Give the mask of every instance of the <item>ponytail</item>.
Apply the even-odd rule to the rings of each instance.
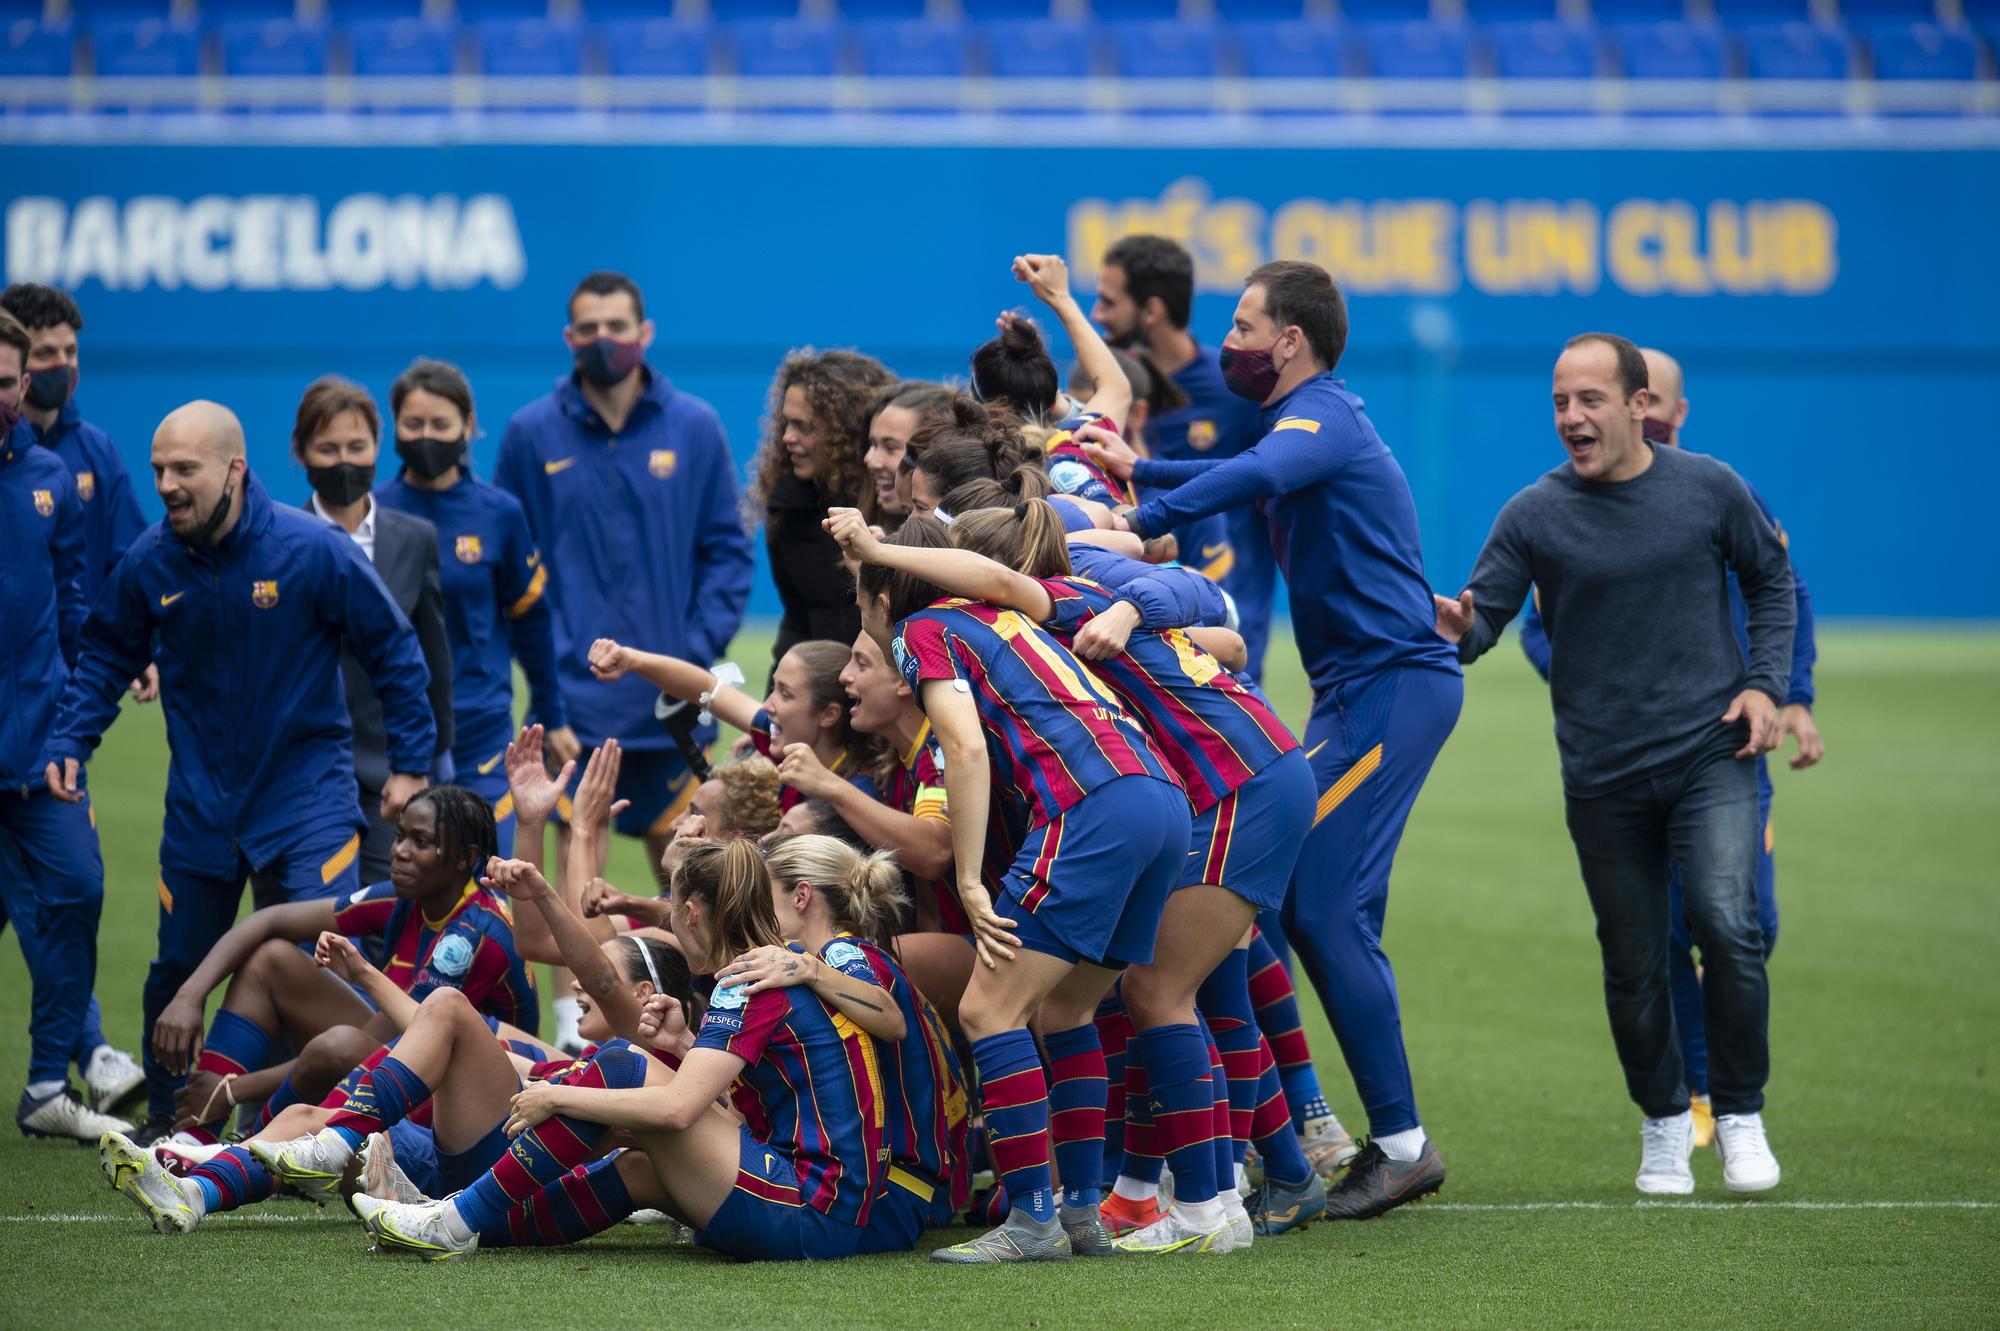
[[[676,871],[676,888],[685,900],[702,901],[710,916],[710,962],[716,966],[759,946],[785,946],[771,897],[771,878],[763,858],[754,843],[745,837],[719,843],[706,843],[688,850]]]
[[[987,508],[956,516],[949,535],[953,546],[978,553],[1034,578],[1063,576],[1072,572],[1067,550],[1067,533],[1061,518],[1048,501],[1040,498],[1025,500],[1005,508]]]
[[[770,848],[767,863],[778,888],[788,890],[802,882],[810,883],[827,905],[837,927],[886,949],[897,934],[910,901],[903,875],[892,854],[883,850],[865,854],[830,836],[807,834],[790,837]]]

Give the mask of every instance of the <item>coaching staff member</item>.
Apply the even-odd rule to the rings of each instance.
[[[1785,697],[1796,615],[1792,573],[1782,541],[1736,472],[1712,458],[1652,444],[1644,436],[1650,377],[1640,349],[1621,337],[1588,332],[1569,341],[1553,372],[1555,426],[1569,459],[1512,498],[1500,513],[1459,599],[1436,598],[1438,628],[1468,664],[1492,646],[1535,585],[1551,650],[1550,686],[1570,830],[1596,919],[1610,1023],[1630,1094],[1645,1115],[1638,1189],[1655,1194],[1690,1194],[1693,1119],[1669,990],[1669,864],[1678,864],[1686,917],[1704,961],[1703,1001],[1711,1053],[1710,1086],[1726,1186],[1734,1192],[1764,1191],[1780,1181],[1761,1118],[1768,1069],[1768,989],[1757,907],[1755,850],[1759,819],[1756,759],[1780,743],[1779,700]],[[1733,634],[1728,574],[1733,568],[1748,614],[1748,659]]]
[[[393,772],[382,790],[382,812],[392,817],[423,785],[436,745],[424,666],[414,632],[352,540],[316,516],[276,504],[248,470],[242,428],[234,413],[216,403],[196,400],[170,413],[153,437],[152,465],[167,519],[143,532],[114,571],[84,626],[78,660],[64,693],[47,747],[46,784],[63,801],[81,800],[81,767],[118,711],[119,695],[150,658],[161,670],[171,761],[162,841],[158,949],[143,992],[150,1141],[170,1127],[175,1082],[150,1048],[153,1021],[235,918],[245,879],[254,875],[289,900],[331,896],[356,889],[362,817],[354,786],[349,724],[339,663],[343,636],[369,673],[382,703]]]

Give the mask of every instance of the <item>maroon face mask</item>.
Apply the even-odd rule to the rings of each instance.
[[[1279,372],[1274,364],[1270,348],[1254,349],[1237,349],[1225,346],[1221,349],[1219,361],[1225,384],[1234,394],[1255,403],[1264,403],[1278,384]]]
[[[638,341],[624,342],[602,336],[575,351],[576,364],[584,378],[603,388],[621,382],[637,370],[644,360],[644,347]]]
[[[1649,416],[1644,418],[1642,427],[1644,438],[1655,445],[1668,446],[1672,444],[1673,427],[1669,422],[1661,421]]]

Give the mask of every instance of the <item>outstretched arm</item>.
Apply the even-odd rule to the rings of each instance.
[[[155,1021],[152,1039],[155,1053],[174,1075],[181,1075],[195,1060],[201,1048],[203,1012],[208,995],[224,980],[235,974],[262,944],[275,938],[304,943],[336,927],[335,898],[321,898],[283,903],[258,910],[231,928],[214,946]]]
[[[586,994],[596,1003],[614,1034],[642,1044],[638,1025],[644,1008],[602,949],[590,926],[559,896],[540,873],[519,860],[501,860],[497,856],[487,865],[484,881],[519,903],[527,903],[542,917],[557,946],[561,963],[569,968]]]
[[[1042,623],[1053,615],[1053,601],[1041,583],[974,552],[954,549],[921,549],[883,544],[873,536],[858,509],[834,508],[822,523],[848,556],[861,562],[919,574],[951,594],[1019,611]]]
[[[1028,254],[1016,257],[1012,265],[1015,278],[1028,283],[1035,294],[1059,319],[1077,354],[1080,367],[1095,387],[1086,409],[1101,414],[1120,424],[1127,423],[1133,400],[1131,385],[1102,337],[1069,290],[1067,268],[1063,258],[1053,255]]]
[[[745,692],[719,680],[712,671],[673,656],[646,652],[624,646],[609,638],[596,639],[589,650],[588,661],[594,677],[603,681],[615,680],[626,674],[635,674],[667,695],[689,703],[699,703],[703,695],[708,694],[707,710],[729,726],[746,733],[753,728],[760,705]]]

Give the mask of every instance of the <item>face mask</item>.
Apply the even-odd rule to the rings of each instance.
[[[1259,404],[1265,402],[1276,388],[1280,372],[1274,364],[1271,349],[1237,349],[1224,346],[1220,354],[1220,365],[1226,386],[1237,396]]]
[[[343,507],[353,504],[369,493],[375,473],[375,463],[362,464],[344,462],[326,466],[307,466],[306,471],[309,482],[323,503],[330,506]]]
[[[644,347],[638,342],[622,342],[606,337],[601,337],[575,351],[576,365],[585,379],[601,387],[608,387],[629,377],[644,361]]]
[[[1671,446],[1673,427],[1668,423],[1648,416],[1643,419],[1643,436],[1648,442],[1662,446]]]
[[[67,404],[76,385],[77,372],[74,366],[63,365],[34,370],[30,375],[25,395],[25,402],[40,410],[58,410]]]
[[[410,474],[422,481],[434,481],[458,465],[464,451],[466,441],[464,437],[452,440],[425,438],[407,439],[398,436],[394,448]]]
[[[225,481],[225,486],[212,511],[197,530],[184,538],[187,544],[198,547],[211,544],[227,515],[230,507],[231,493]]]

